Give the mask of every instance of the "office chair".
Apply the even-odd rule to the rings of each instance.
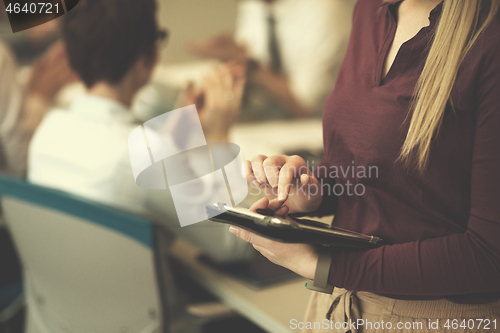
[[[157,269],[159,258],[155,250],[154,226],[150,220],[104,206],[58,191],[34,185],[18,180],[0,176],[0,198],[5,220],[10,230],[22,262],[24,291],[27,308],[26,333],[106,333],[110,332],[125,333],[150,333],[169,332],[170,326],[169,312],[162,280],[163,269]]]
[[[21,282],[20,269],[20,264],[17,256],[15,252],[13,243],[10,236],[3,223],[1,208],[0,211],[0,333],[20,332],[22,326],[23,310],[24,306],[23,287]]]
[[[23,288],[22,284],[18,282],[19,283],[14,283],[4,286],[0,287],[0,332],[12,332],[14,328],[11,328],[10,321],[20,312],[24,305]]]

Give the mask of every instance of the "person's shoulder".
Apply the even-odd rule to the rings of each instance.
[[[40,123],[37,127],[34,134],[34,138],[46,137],[56,137],[60,134],[65,132],[73,126],[77,126],[79,124],[75,124],[75,119],[68,110],[61,108],[53,108],[46,113]]]
[[[393,2],[394,1],[374,0],[357,0],[355,6],[355,12],[368,12],[373,13],[379,11],[381,7],[386,6]]]
[[[481,38],[484,39],[484,44],[489,45],[492,51],[500,52],[500,8],[493,17],[483,32]]]
[[[67,128],[67,121],[65,121],[66,116],[66,111],[61,109],[52,109],[45,114],[42,120],[35,130],[29,144],[29,153],[28,162],[29,170],[33,171],[33,165],[38,166],[39,157],[48,154],[52,154],[56,144],[63,142],[61,139],[61,131]]]
[[[354,24],[360,24],[364,22],[373,18],[376,18],[383,9],[383,7],[387,6],[393,1],[375,0],[358,0],[354,7],[354,15],[353,13]]]
[[[44,121],[47,122],[62,121],[66,121],[72,118],[68,110],[58,107],[49,110],[44,117]]]
[[[462,72],[473,71],[474,75],[474,86],[478,100],[483,100],[485,104],[492,106],[484,109],[489,115],[500,115],[498,106],[500,100],[498,92],[498,87],[500,84],[500,10],[491,20],[481,33],[469,51],[462,65]],[[487,17],[488,11],[483,12],[483,18]],[[500,119],[495,116],[495,119]],[[479,23],[483,24],[484,21]]]
[[[483,66],[494,64],[496,68],[500,68],[500,9],[496,14],[481,33],[481,34],[476,41],[471,50],[471,53],[475,54],[473,57],[481,58],[480,59]]]

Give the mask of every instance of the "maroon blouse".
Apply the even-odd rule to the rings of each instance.
[[[329,181],[335,181],[336,187],[325,185],[325,192],[332,194],[324,198],[323,206],[336,213],[333,225],[363,233],[376,235],[388,241],[390,245],[368,251],[334,251],[329,283],[351,290],[366,291],[402,299],[427,299],[444,298],[463,303],[489,302],[500,298],[500,17],[496,17],[479,39],[463,63],[452,96],[454,111],[448,105],[441,128],[432,145],[429,165],[423,177],[396,161],[408,130],[407,116],[413,91],[424,64],[430,40],[441,12],[441,4],[430,15],[430,26],[421,29],[415,37],[403,44],[387,76],[382,81],[381,74],[386,54],[394,37],[397,23],[394,17],[395,7],[380,0],[360,0],[355,9],[352,34],[346,57],[340,71],[335,89],[327,100],[323,120],[325,155],[323,165],[328,166]]]

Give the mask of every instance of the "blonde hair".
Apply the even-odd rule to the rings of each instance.
[[[424,68],[416,85],[412,107],[413,111],[407,136],[401,150],[398,160],[402,160],[408,167],[412,161],[419,171],[423,172],[427,166],[432,139],[439,132],[446,106],[450,100],[450,96],[457,77],[457,74],[462,62],[477,39],[497,13],[500,6],[500,0],[489,0],[490,8],[488,16],[479,27],[481,9],[486,1],[482,0],[444,0],[441,16],[433,38]]]

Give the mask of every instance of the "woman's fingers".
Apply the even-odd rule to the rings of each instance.
[[[293,183],[294,179],[298,179],[303,174],[308,174],[309,171],[305,162],[301,157],[297,156],[286,157],[286,162],[280,170],[279,174],[278,189],[278,200],[283,202],[287,200],[290,190],[290,188]]]
[[[254,202],[250,208],[251,211],[256,212],[258,208],[259,209],[268,209],[274,211],[276,215],[281,215],[283,216],[287,214],[289,209],[288,207],[283,205],[283,203],[278,201],[279,200],[269,200],[267,197],[257,200],[259,201]]]
[[[257,209],[268,209],[274,211],[275,214],[281,216],[286,216],[290,208],[277,200],[271,200],[271,201],[267,198],[262,198],[254,203],[249,209],[253,212],[257,212]]]
[[[310,173],[304,160],[298,156],[290,156],[280,155],[268,157],[264,155],[255,155],[247,166],[247,181],[252,182],[257,181],[259,185],[268,184],[274,189],[278,189],[279,200],[283,202],[287,199],[291,186],[293,183],[294,179],[299,179],[302,174],[310,174]]]
[[[274,254],[266,248],[262,246],[254,244],[252,244],[255,250],[256,250],[269,260],[274,263],[277,264],[274,259]]]
[[[321,190],[319,182],[308,168],[304,159],[298,156],[289,156],[283,155],[268,157],[264,155],[258,155],[253,157],[251,161],[246,162],[247,177],[247,181],[256,187],[258,186],[271,201],[268,204],[268,208],[280,215],[287,215],[290,208],[292,212],[305,211],[312,211],[316,209],[321,200],[322,196]]]
[[[250,161],[246,160],[245,161],[246,179],[248,183],[253,185],[253,186],[258,188],[260,185],[258,181],[257,181],[252,168],[252,164]]]
[[[256,212],[257,209],[267,209],[269,204],[269,199],[267,198],[262,198],[252,204],[249,211]]]
[[[263,161],[263,168],[268,182],[271,187],[276,188],[278,184],[280,174],[280,170],[286,162],[285,156],[271,156]]]
[[[287,200],[291,185],[295,176],[295,168],[294,166],[289,164],[285,164],[281,169],[279,173],[278,183],[278,200],[282,202],[286,201]]]
[[[243,229],[232,226],[230,226],[229,231],[247,242],[251,243],[257,251],[274,263],[289,269],[304,277],[311,279],[314,277],[318,260],[318,255],[317,251],[313,246],[304,244],[288,244],[275,241],[265,238]]]
[[[286,161],[285,156],[276,156],[268,157],[264,155],[257,155],[252,158],[251,163],[251,167],[256,180],[260,184],[268,184],[275,189],[278,185],[278,183],[280,170]]]
[[[268,239],[248,231],[244,229],[232,226],[229,227],[229,232],[230,232],[239,237],[246,242],[259,246],[264,246],[270,242]]]
[[[253,171],[253,173],[256,179],[259,184],[266,184],[267,182],[266,174],[264,168],[263,163],[267,158],[267,156],[263,155],[257,155],[252,158],[251,162],[251,166]]]
[[[289,207],[285,205],[282,205],[281,207],[276,210],[275,209],[275,214],[281,216],[286,216],[289,210]],[[282,203],[278,201],[281,205]]]
[[[288,207],[284,206],[284,202],[277,199],[274,199],[269,202],[267,209],[269,209],[273,211],[278,215],[286,215],[288,212]],[[283,207],[286,207],[286,210],[283,210]]]
[[[300,191],[305,194],[305,193],[312,194],[310,193],[314,193],[316,194],[321,193],[321,185],[317,178],[311,173],[312,174],[302,174],[300,178]]]

